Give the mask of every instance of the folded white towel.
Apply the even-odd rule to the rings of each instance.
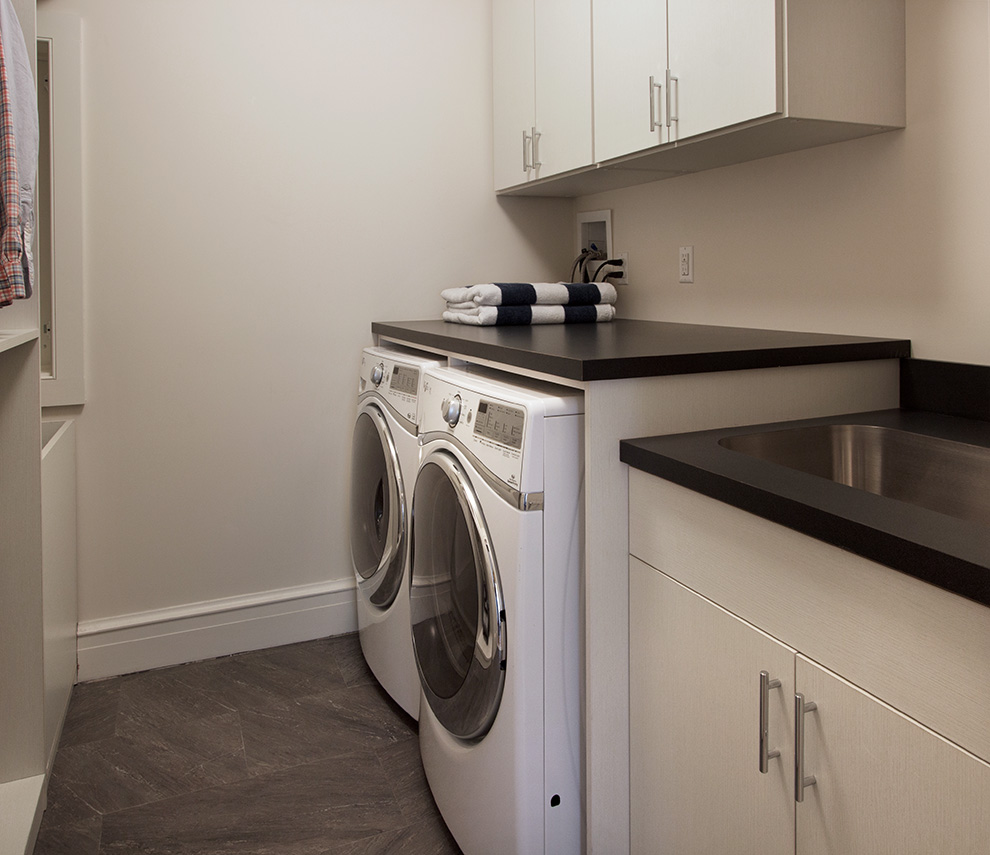
[[[609,283],[561,283],[487,283],[446,289],[441,292],[442,299],[458,307],[487,306],[560,305],[579,306],[606,304],[615,304],[617,295],[614,286]]]
[[[443,313],[443,320],[447,322],[481,326],[498,325],[502,326],[515,325],[608,322],[614,318],[614,307],[609,305],[573,306],[551,305],[535,305],[533,306],[479,306],[472,309],[448,310]]]

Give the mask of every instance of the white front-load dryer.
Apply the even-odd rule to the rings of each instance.
[[[466,855],[553,853],[572,855],[582,850],[580,643],[581,516],[583,472],[583,399],[578,391],[442,367],[425,372],[421,401],[421,462],[414,492],[410,603],[415,655],[423,694],[419,724],[421,756],[433,796],[451,832]]]
[[[360,642],[364,657],[378,681],[398,705],[413,718],[418,718],[420,698],[419,681],[412,650],[408,587],[408,569],[411,492],[419,461],[418,426],[420,389],[425,369],[439,365],[438,359],[404,350],[370,347],[362,352],[357,413],[352,440],[350,549],[357,587],[357,611]]]

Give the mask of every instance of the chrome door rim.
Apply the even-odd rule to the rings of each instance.
[[[358,570],[352,553],[352,562],[359,591],[371,604],[383,610],[387,609],[394,601],[401,587],[406,553],[407,513],[404,486],[395,442],[384,415],[375,404],[363,406],[354,422],[356,426],[362,415],[367,415],[376,429],[382,449],[385,462],[387,479],[391,487],[389,499],[389,526],[386,538],[386,546],[377,568],[366,577]]]
[[[439,722],[452,734],[466,740],[478,740],[488,732],[496,716],[504,689],[506,667],[507,637],[504,599],[494,550],[477,495],[462,465],[449,451],[437,450],[429,454],[420,465],[420,473],[430,465],[437,466],[450,482],[467,524],[476,566],[483,576],[483,590],[479,589],[480,606],[471,664],[460,688],[449,699],[435,693],[424,674],[414,632],[413,638],[417,667],[425,697]],[[415,578],[416,498],[414,493],[413,504],[412,550],[410,586]]]

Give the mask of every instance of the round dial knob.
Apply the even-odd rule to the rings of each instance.
[[[444,418],[450,427],[456,426],[460,417],[461,411],[461,400],[459,395],[456,395],[444,403],[443,414]]]
[[[370,376],[371,382],[377,387],[380,385],[384,377],[384,367],[383,363],[380,363],[372,368]]]

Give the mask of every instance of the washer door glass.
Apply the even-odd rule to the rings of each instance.
[[[447,451],[433,451],[420,467],[413,498],[412,565],[410,599],[414,647],[424,694],[438,720],[450,733],[465,739],[479,739],[487,733],[496,715],[504,687],[506,658],[506,636],[504,604],[494,552],[476,495],[461,464]]]
[[[401,584],[406,542],[406,511],[402,480],[394,442],[383,415],[377,407],[369,406],[360,412],[355,424],[352,446],[350,546],[353,564],[361,593],[373,604],[385,609],[393,602]]]

